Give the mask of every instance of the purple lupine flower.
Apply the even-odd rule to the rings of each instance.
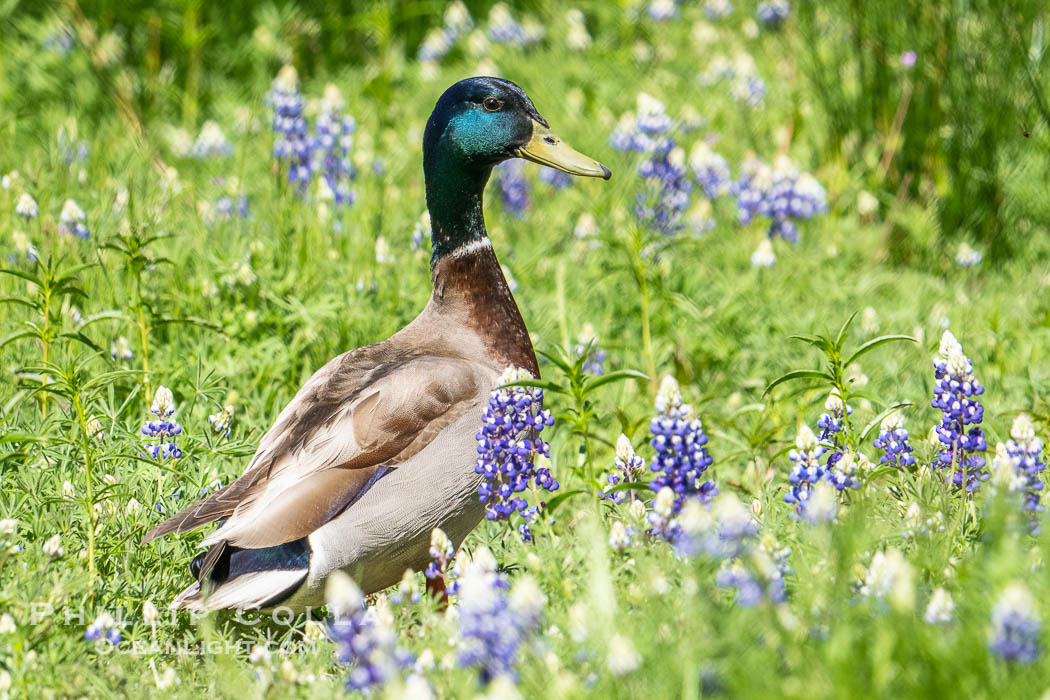
[[[705,448],[708,441],[700,420],[693,415],[693,407],[688,404],[683,404],[677,381],[668,375],[662,382],[656,401],[657,414],[650,422],[651,444],[656,453],[650,463],[650,470],[658,475],[648,483],[653,491],[660,492],[663,487],[670,487],[676,496],[673,507],[673,514],[680,512],[684,499],[694,497],[705,503],[718,494],[718,490],[713,481],[702,481],[702,477],[713,461]]]
[[[352,205],[356,200],[356,194],[348,184],[355,176],[355,170],[349,156],[356,125],[354,118],[342,112],[345,102],[338,88],[330,83],[325,87],[321,103],[321,109],[315,121],[311,144],[311,170],[320,175],[319,189],[323,197],[333,199],[336,207]]]
[[[993,468],[997,485],[1005,485],[1008,491],[1015,492],[1023,494],[1023,509],[1030,517],[1029,530],[1034,536],[1041,533],[1040,513],[1045,509],[1040,503],[1041,495],[1044,485],[1042,474],[1046,467],[1042,454],[1042,441],[1036,436],[1034,425],[1029,417],[1022,413],[1016,417],[1011,428],[1010,439],[1005,443],[998,443]]]
[[[622,433],[617,441],[614,462],[614,470],[607,475],[607,483],[611,486],[637,481],[645,466],[645,462],[643,458],[637,455],[629,438]],[[628,496],[626,491],[620,490],[611,492],[602,491],[602,498],[610,500],[619,506]]]
[[[916,460],[912,454],[913,448],[909,441],[908,431],[904,427],[904,415],[896,410],[881,421],[879,435],[874,439],[873,444],[875,448],[883,450],[884,454],[880,459],[880,464],[890,465],[902,468],[914,466]]]
[[[567,188],[572,185],[573,179],[571,175],[560,170],[548,167],[541,167],[538,174],[538,179],[542,182],[558,190]]]
[[[182,452],[174,440],[183,430],[182,426],[170,419],[175,411],[175,404],[172,392],[164,386],[160,386],[155,395],[150,411],[158,420],[148,420],[141,430],[142,435],[160,442],[147,444],[146,449],[153,459],[159,461],[182,458]]]
[[[272,126],[275,136],[273,147],[273,155],[276,159],[288,161],[288,181],[299,188],[300,194],[304,194],[313,176],[310,161],[311,144],[308,135],[308,125],[304,113],[305,101],[299,90],[297,70],[290,66],[284,66],[274,81],[266,101],[273,109],[273,117]]]
[[[650,528],[645,532],[650,535],[657,536],[671,543],[676,543],[682,533],[681,525],[676,517],[676,505],[678,501],[678,497],[673,489],[668,486],[663,486],[659,490],[652,502],[652,509],[646,516]]]
[[[860,486],[856,478],[863,456],[857,455],[843,446],[845,424],[852,412],[852,408],[844,403],[837,389],[833,389],[825,402],[825,413],[821,414],[817,426],[821,429],[820,440],[826,443],[830,442],[824,477],[839,491]]]
[[[772,220],[767,234],[770,238],[779,237],[796,244],[798,239],[797,219],[809,219],[827,210],[825,190],[811,175],[799,172],[786,157],[778,158],[773,169],[762,161],[752,157],[746,160],[741,167],[741,177],[730,185],[730,192],[737,198],[738,218],[740,225],[747,225],[757,216],[767,217]]]
[[[84,633],[83,638],[88,641],[98,642],[102,639],[115,646],[121,642],[122,635],[112,615],[107,612],[102,612],[96,618],[92,624],[87,627]]]
[[[984,388],[973,375],[973,364],[963,353],[961,345],[950,331],[945,331],[940,344],[939,355],[934,361],[935,377],[937,381],[931,406],[941,410],[944,415],[936,430],[943,449],[938,454],[937,469],[949,469],[947,481],[957,488],[965,487],[968,492],[974,492],[989,476],[986,468],[986,461],[982,454],[987,448],[983,430],[978,426],[983,420],[984,409],[978,397],[984,393]]]
[[[788,17],[790,13],[791,6],[789,0],[766,0],[759,3],[756,12],[758,18],[762,25],[769,29],[774,30],[780,29]]]
[[[517,674],[515,666],[518,648],[538,624],[546,601],[535,582],[528,576],[520,578],[508,594],[508,583],[505,576],[497,572],[495,560],[486,547],[480,547],[469,560],[464,557],[457,563],[456,591],[459,626],[458,661],[461,667],[477,669],[482,682],[486,684],[500,676],[516,682]]]
[[[508,160],[496,166],[496,179],[504,206],[509,213],[518,218],[523,218],[530,203],[529,186],[522,169],[521,162],[517,160]]]
[[[204,123],[199,134],[190,151],[190,155],[195,158],[224,157],[229,157],[233,155],[234,150],[232,145],[226,137],[220,125],[216,121],[209,120]]]
[[[785,502],[795,505],[796,515],[802,515],[806,502],[810,497],[814,485],[825,478],[826,471],[820,460],[826,451],[808,425],[803,424],[799,429],[795,442],[796,447],[789,452],[789,459],[795,464],[788,478],[791,487],[784,498]]]
[[[690,152],[689,165],[697,181],[703,189],[707,197],[713,200],[728,190],[731,180],[731,173],[726,159],[714,151],[706,141],[701,140],[696,143]]]
[[[998,599],[992,611],[991,626],[989,630],[989,647],[991,651],[1007,661],[1022,664],[1033,663],[1038,657],[1041,650],[1040,638],[1041,632],[1041,622],[1035,598],[1023,583],[1016,581],[1007,586]]]
[[[347,690],[364,691],[381,686],[398,674],[400,670],[412,665],[413,656],[398,646],[393,618],[385,599],[373,606],[366,606],[364,597],[357,585],[345,573],[337,572],[327,583],[326,592],[327,604],[333,614],[328,633],[337,646],[336,659],[341,662],[351,664],[346,683]]]
[[[428,580],[443,576],[448,570],[455,553],[453,544],[444,531],[439,528],[433,528],[429,552],[431,561],[424,573]]]
[[[538,456],[550,459],[550,446],[538,433],[555,422],[550,412],[543,410],[543,391],[537,388],[515,386],[495,389],[490,394],[489,404],[484,413],[481,427],[476,436],[479,456],[474,470],[485,478],[478,489],[479,499],[486,507],[486,519],[491,520],[505,520],[517,513],[525,519],[526,524],[536,516],[546,502],[531,507],[520,494],[530,487],[534,490],[541,488],[551,493],[559,488],[548,467],[535,465]],[[528,371],[511,366],[500,379],[500,385],[532,378]]]
[[[545,32],[543,26],[534,21],[528,20],[520,24],[512,15],[509,7],[503,3],[497,3],[490,11],[488,18],[488,27],[486,35],[491,42],[520,46],[524,46],[535,43],[543,39]]]
[[[604,363],[607,358],[606,352],[597,345],[598,338],[591,323],[586,323],[579,334],[578,343],[574,345],[574,353],[577,357],[584,358],[583,371],[598,376],[604,375]]]
[[[80,238],[86,239],[90,236],[90,232],[84,224],[85,213],[81,207],[72,199],[66,199],[61,210],[60,215],[59,232],[65,234],[70,234]]]

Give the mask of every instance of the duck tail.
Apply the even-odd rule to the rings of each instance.
[[[183,608],[196,611],[208,611],[224,609],[238,609],[247,610],[273,607],[288,599],[305,580],[308,574],[312,551],[307,537],[272,547],[253,549],[243,549],[229,545],[224,541],[213,546],[193,560],[189,568],[198,580],[181,592],[169,606],[173,609]]]

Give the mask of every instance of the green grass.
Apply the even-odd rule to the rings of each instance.
[[[1036,697],[1046,690],[1050,657],[1025,666],[1007,664],[986,650],[992,605],[1009,580],[1024,580],[1049,620],[1048,535],[1024,536],[1011,506],[984,486],[971,504],[924,469],[880,474],[851,495],[837,522],[816,528],[790,518],[787,451],[801,422],[816,426],[829,386],[791,382],[764,396],[766,384],[791,369],[822,367],[818,351],[787,336],[833,332],[856,311],[847,349],[882,334],[909,334],[919,341],[880,347],[859,362],[871,397],[851,399],[854,429],[861,429],[885,407],[902,401],[921,466],[933,457],[925,435],[940,416],[929,404],[934,379],[930,361],[946,324],[960,340],[983,384],[989,462],[1018,411],[1034,416],[1038,435],[1049,436],[1050,248],[1045,221],[1046,128],[1002,152],[1003,234],[1013,243],[1010,255],[965,270],[953,262],[958,243],[973,232],[940,229],[937,207],[953,173],[944,166],[916,173],[916,189],[881,195],[878,213],[862,218],[855,203],[862,189],[879,193],[885,130],[843,146],[828,143],[822,100],[795,62],[806,38],[792,22],[779,34],[748,39],[738,30],[752,9],[742,7],[707,46],[690,36],[702,8],[687,4],[684,20],[629,23],[624,8],[585,5],[596,46],[585,53],[563,49],[564,13],[541,5],[551,38],[529,51],[495,46],[486,58],[527,90],[557,133],[613,170],[611,182],[583,180],[555,193],[529,173],[533,202],[522,220],[508,215],[490,184],[486,215],[495,250],[518,284],[515,296],[538,349],[550,352],[572,345],[589,322],[609,356],[606,367],[674,375],[706,426],[716,483],[754,508],[763,530],[790,549],[787,603],[744,608],[714,582],[718,561],[677,557],[666,543],[645,540],[621,556],[606,544],[612,521],[634,522],[626,508],[599,502],[584,474],[609,469],[617,436],[626,431],[646,458],[652,386],[635,380],[610,384],[590,394],[588,453],[567,414],[574,404],[548,391],[547,406],[562,416],[550,436],[555,471],[564,491],[586,491],[562,502],[526,546],[507,525],[482,523],[465,547],[488,546],[512,579],[533,575],[548,598],[541,629],[519,653],[520,693],[527,697],[979,697]],[[304,93],[317,98],[329,78],[340,87],[356,120],[357,204],[337,215],[341,232],[288,189],[273,160],[264,95],[279,64],[245,37],[233,38],[244,68],[235,81],[206,65],[200,119],[218,120],[236,148],[230,159],[192,160],[171,153],[165,128],[186,119],[182,78],[166,86],[130,62],[107,70],[136,77],[156,101],[133,100],[143,134],[137,137],[114,104],[120,80],[100,80],[78,44],[62,70],[75,71],[69,94],[26,91],[17,118],[0,114],[0,172],[21,174],[0,196],[0,237],[5,269],[38,276],[43,272],[15,252],[13,232],[22,231],[72,288],[47,300],[47,349],[35,338],[16,339],[0,349],[0,517],[20,520],[8,543],[25,549],[0,555],[0,612],[12,615],[16,629],[0,633],[0,666],[10,674],[12,697],[144,695],[170,667],[179,681],[164,691],[180,696],[327,696],[339,693],[347,670],[333,661],[330,641],[304,639],[305,617],[286,625],[224,615],[197,619],[165,612],[154,626],[142,620],[143,602],[163,608],[186,584],[199,533],[139,546],[147,529],[204,487],[239,475],[264,431],[309,375],[335,354],[385,338],[413,318],[429,297],[428,248],[411,250],[412,231],[424,209],[419,141],[428,112],[447,84],[472,73],[480,59],[455,53],[430,81],[396,41],[368,64],[344,64],[333,54],[304,79]],[[749,151],[768,159],[784,151],[828,188],[830,212],[802,224],[798,247],[776,241],[777,265],[759,270],[748,262],[764,227],[738,228],[731,198],[716,202],[717,228],[699,238],[683,235],[655,257],[637,258],[634,159],[607,146],[608,134],[641,90],[662,99],[676,118],[689,106],[707,118],[684,146],[713,131],[734,172]],[[474,671],[455,667],[455,620],[424,602],[394,608],[401,643],[418,656],[430,649],[436,665],[422,672],[441,698],[484,693]],[[695,77],[712,55],[750,52],[769,88],[763,108],[751,111],[730,99],[723,86],[699,87]],[[161,464],[142,457],[139,429],[148,416],[147,397],[162,384],[175,393],[183,459]],[[896,605],[862,596],[858,582],[875,551],[901,549],[914,572],[915,599]],[[26,279],[0,276],[2,336],[45,325]],[[82,639],[85,628],[100,611],[123,612],[123,637],[142,653],[103,653]],[[39,45],[36,20],[23,19],[4,28],[23,61],[55,62]],[[605,664],[613,634],[629,639],[642,658],[636,671],[615,676]],[[252,217],[210,221],[204,209],[225,193],[249,195]],[[948,626],[927,626],[922,613],[937,586],[955,598],[955,620]],[[56,233],[66,197],[83,207],[91,237],[85,241]],[[297,643],[294,653],[254,665],[246,652],[265,640]],[[946,527],[910,537],[903,514],[912,502]],[[229,403],[237,410],[229,438],[213,435],[207,418]],[[38,200],[41,217],[26,223],[13,210],[23,188]],[[66,163],[59,128],[87,145],[88,158]],[[639,269],[646,285],[653,353],[644,351]],[[592,243],[572,233],[580,214],[593,213],[600,231]],[[246,108],[261,128],[244,134],[233,127],[238,108]],[[109,347],[122,335],[130,341],[132,360],[111,361]],[[60,534],[64,555],[48,558],[41,546]],[[377,238],[387,241],[394,261],[376,262]],[[84,439],[90,417],[99,418],[103,437]],[[160,163],[177,170],[177,188],[163,182]],[[1,68],[4,95],[21,84]],[[373,155],[386,165],[382,177],[371,173]],[[545,379],[567,381],[547,362]]]

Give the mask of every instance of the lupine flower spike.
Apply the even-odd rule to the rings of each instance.
[[[673,513],[677,514],[682,508],[683,499],[696,497],[706,504],[719,492],[714,482],[701,480],[704,474],[713,461],[705,448],[708,441],[700,420],[694,416],[692,405],[683,404],[677,381],[668,375],[663,380],[655,402],[656,414],[650,424],[651,444],[656,453],[650,463],[650,470],[658,475],[650,482],[650,488],[658,493],[665,487],[671,488],[676,497],[673,506]]]
[[[1026,414],[1021,414],[1014,420],[1010,434],[1010,440],[997,446],[997,453],[993,462],[996,484],[1005,484],[1008,491],[1023,493],[1023,510],[1030,515],[1029,527],[1032,534],[1037,536],[1041,531],[1040,514],[1044,509],[1040,502],[1041,495],[1044,485],[1042,474],[1046,467],[1042,454],[1042,442],[1035,434],[1035,426]]]
[[[615,486],[622,483],[637,481],[645,466],[644,459],[637,455],[629,438],[622,433],[617,441],[614,462],[614,470],[608,474],[607,479],[608,486]],[[627,492],[620,490],[611,492],[603,492],[602,499],[609,499],[619,506],[627,497]]]
[[[543,391],[537,388],[517,386],[496,389],[491,392],[488,406],[484,414],[481,429],[476,435],[479,456],[474,470],[485,478],[478,490],[480,501],[486,505],[486,518],[490,520],[505,520],[518,512],[525,520],[519,531],[524,541],[532,540],[528,526],[546,502],[531,506],[520,494],[530,487],[553,492],[559,488],[548,467],[536,465],[537,457],[550,458],[550,445],[539,437],[539,432],[555,422],[550,412],[543,410]],[[500,380],[501,385],[531,378],[531,374],[523,369],[511,367],[506,370]]]
[[[986,461],[982,454],[987,448],[983,431],[979,426],[983,419],[984,408],[977,397],[984,393],[984,387],[974,378],[972,362],[963,353],[961,345],[950,331],[946,330],[942,337],[938,355],[934,360],[935,377],[937,381],[931,406],[942,410],[943,416],[937,431],[942,448],[938,455],[937,469],[949,469],[947,481],[957,488],[965,487],[968,492],[974,492],[989,475],[985,468]]]
[[[1035,598],[1023,583],[1015,581],[1008,585],[998,599],[993,609],[991,625],[989,632],[989,648],[1006,661],[1025,664],[1035,661],[1039,654],[1040,648],[1041,621],[1038,611]]]
[[[788,503],[795,504],[796,515],[801,515],[806,502],[810,497],[813,486],[825,477],[825,469],[820,460],[826,450],[820,443],[817,437],[807,425],[803,424],[799,429],[795,442],[795,448],[789,452],[789,460],[795,463],[789,476],[790,489],[783,499]]]
[[[142,435],[160,442],[147,444],[147,450],[154,460],[178,459],[182,456],[182,452],[174,441],[175,437],[181,434],[183,429],[181,425],[170,419],[175,411],[175,405],[172,393],[167,387],[160,386],[157,391],[150,411],[158,420],[148,420],[141,430]]]
[[[912,454],[913,448],[909,441],[909,435],[904,426],[904,417],[901,412],[895,411],[882,420],[880,427],[880,432],[873,442],[874,447],[884,451],[879,464],[894,466],[902,468],[914,466],[916,460]]]

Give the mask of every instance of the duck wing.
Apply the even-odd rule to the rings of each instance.
[[[270,547],[305,537],[347,508],[384,473],[419,452],[446,427],[486,398],[491,380],[491,369],[465,359],[398,348],[390,341],[355,350],[333,359],[309,379],[264,437],[242,477],[158,525],[145,536],[144,543],[173,532],[183,532],[222,518],[226,522],[202,541],[204,546],[223,543],[242,548]]]

